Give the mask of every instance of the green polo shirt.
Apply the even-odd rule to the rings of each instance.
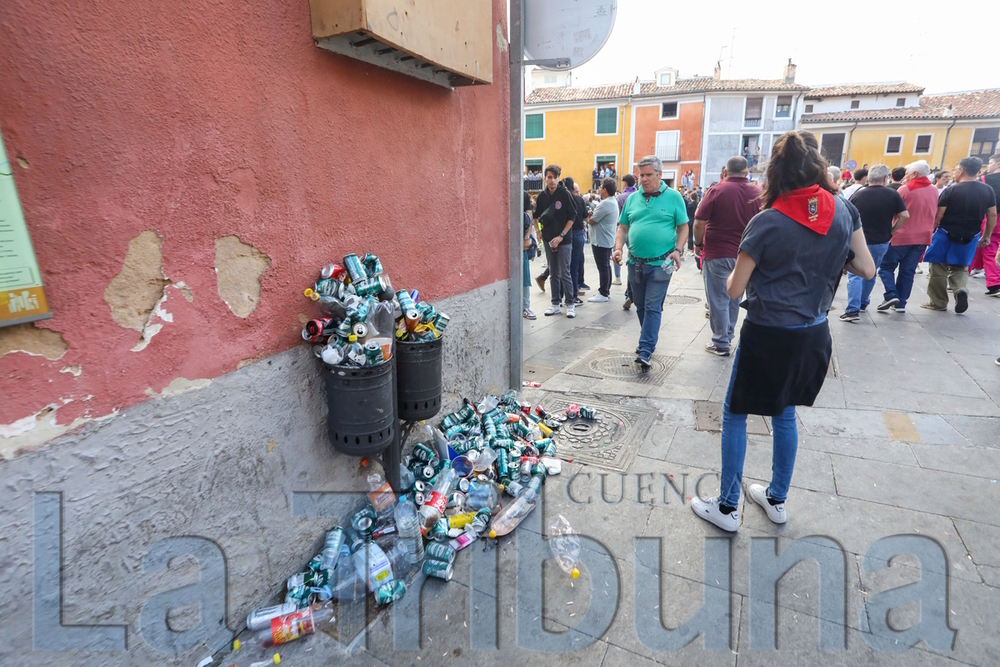
[[[628,227],[629,264],[634,263],[632,256],[643,258],[658,257],[673,251],[676,247],[677,238],[676,227],[687,224],[688,220],[684,199],[678,191],[669,188],[661,180],[659,196],[646,198],[640,190],[630,195],[626,201],[619,218],[619,224]],[[664,260],[648,263],[653,266],[661,266]]]

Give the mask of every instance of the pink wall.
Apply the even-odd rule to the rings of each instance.
[[[15,351],[0,358],[0,424],[10,424],[55,403],[60,425],[79,417],[97,417],[146,399],[176,378],[211,378],[236,369],[239,363],[301,345],[299,314],[315,312],[301,295],[322,264],[350,252],[379,254],[396,287],[417,287],[429,300],[462,293],[508,276],[508,54],[491,33],[494,53],[493,85],[452,91],[320,50],[312,42],[307,1],[160,0],[156,2],[3,0],[0,9],[0,124],[55,318],[37,325],[60,332],[68,350],[56,361]],[[103,291],[121,268],[130,241],[146,229],[162,236],[163,274],[190,287],[193,302],[171,288],[162,308],[173,316],[143,351],[131,352],[140,335],[113,322]],[[262,277],[260,303],[246,320],[233,315],[218,294],[214,239],[234,234],[272,259]],[[506,24],[504,0],[493,0],[493,25]],[[79,375],[59,370],[79,366]]]

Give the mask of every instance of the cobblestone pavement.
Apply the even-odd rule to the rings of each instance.
[[[653,372],[644,378],[630,362],[640,332],[635,314],[622,309],[624,286],[613,286],[611,302],[578,306],[576,319],[542,316],[550,296],[530,287],[536,321],[524,321],[525,378],[543,385],[524,392],[526,400],[558,407],[571,402],[595,405],[602,418],[596,425],[574,424],[558,437],[564,472],[546,483],[543,510],[498,544],[476,543],[459,557],[453,582],[412,583],[405,604],[380,614],[350,648],[321,633],[282,652],[282,665],[532,664],[547,665],[992,665],[1000,663],[996,608],[1000,607],[1000,373],[1000,300],[983,296],[983,280],[971,279],[970,310],[963,316],[920,309],[927,276],[919,276],[906,314],[865,312],[856,324],[838,322],[847,296],[842,285],[832,316],[834,362],[816,406],[798,409],[799,450],[783,527],[770,523],[760,508],[742,498],[740,530],[733,537],[696,518],[687,506],[694,492],[710,497],[718,490],[720,409],[732,362],[704,352],[710,338],[700,274],[688,257],[670,285]],[[584,538],[583,575],[573,583],[550,561],[539,535],[546,520],[563,514]],[[768,481],[770,466],[769,420],[751,419],[744,483]],[[587,281],[596,288],[597,272],[588,256]],[[694,631],[667,632],[690,621]],[[878,281],[871,309],[882,299]],[[533,261],[532,276],[543,268]]]

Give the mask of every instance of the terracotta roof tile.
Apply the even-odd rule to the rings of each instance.
[[[851,97],[867,95],[902,93],[908,94],[913,93],[919,94],[923,92],[923,87],[904,82],[897,83],[875,84],[852,84],[810,88],[804,99],[819,99],[835,97]]]
[[[982,91],[926,96],[920,97],[920,106],[872,110],[853,110],[849,111],[808,114],[802,116],[802,123],[839,122],[847,122],[877,120],[945,120],[953,118],[965,119],[978,118],[1000,118],[1000,88]],[[951,112],[947,111],[950,105]]]
[[[563,87],[548,87],[534,89],[526,99],[526,105],[578,101],[596,101],[629,97],[633,88],[633,84],[612,84],[602,86],[585,88]]]
[[[639,97],[655,97],[710,92],[743,91],[786,91],[790,92],[805,91],[808,87],[798,84],[786,84],[782,80],[744,79],[716,80],[710,76],[679,80],[675,86],[661,87],[652,82],[641,82]],[[533,90],[526,100],[526,105],[566,102],[591,101],[625,98],[632,96],[635,84],[625,83],[586,88],[561,87],[541,88]]]

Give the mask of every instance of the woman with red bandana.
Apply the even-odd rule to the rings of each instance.
[[[846,266],[854,274],[871,279],[877,270],[867,247],[857,209],[838,196],[830,180],[814,134],[794,130],[780,137],[774,146],[767,170],[763,209],[748,224],[742,238],[735,267],[726,284],[730,298],[737,299],[746,291],[746,300],[741,304],[747,311],[723,408],[721,489],[718,498],[692,500],[692,509],[698,516],[731,533],[739,528],[738,508],[747,439],[746,425],[748,413],[772,416],[773,452],[770,486],[751,484],[747,492],[774,523],[785,523],[785,504],[797,451],[796,405],[812,405],[823,384],[833,350],[827,319],[839,277]]]

